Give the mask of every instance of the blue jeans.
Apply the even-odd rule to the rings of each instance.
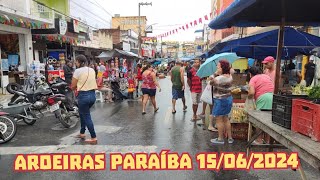
[[[93,122],[91,118],[90,109],[94,104],[96,100],[96,98],[95,91],[93,90],[89,91],[80,91],[77,97],[78,99],[79,112],[81,125],[80,133],[83,134],[85,133],[86,127],[87,127],[90,133],[91,137],[92,138],[96,138],[96,134],[94,128]]]

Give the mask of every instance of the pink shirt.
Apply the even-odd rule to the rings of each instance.
[[[268,75],[271,79],[274,84],[275,81],[275,70],[271,71],[269,69],[265,69],[264,74]]]
[[[255,100],[256,100],[262,95],[266,93],[273,93],[274,91],[274,84],[270,77],[268,75],[264,74],[260,74],[258,75],[254,75],[256,76],[252,77],[248,85],[253,87],[255,91],[255,95],[254,96]]]

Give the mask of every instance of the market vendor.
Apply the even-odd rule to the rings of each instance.
[[[251,78],[249,83],[249,87],[248,98],[250,99],[254,98],[257,110],[261,110],[262,109],[267,110],[271,110],[272,109],[272,105],[274,88],[274,84],[272,79],[268,75],[264,74],[262,74],[262,70],[258,67],[254,66],[249,69],[249,73]]]

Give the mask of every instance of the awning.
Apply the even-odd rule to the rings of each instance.
[[[109,60],[113,58],[114,57],[120,57],[129,58],[138,57],[137,55],[131,52],[129,52],[117,49],[114,49],[110,51],[103,52],[98,56],[97,57],[97,58],[105,60]]]
[[[268,56],[276,56],[277,52],[277,47],[279,30],[273,30],[267,32],[235,40],[225,42],[226,44],[223,49],[222,49],[217,53],[228,52],[234,52],[238,54],[236,55],[258,59],[263,59]],[[285,27],[282,59],[289,59],[294,57],[299,54],[310,55],[310,52],[316,47],[320,47],[320,37],[316,36],[294,29],[295,28]]]
[[[287,26],[315,26],[320,25],[320,17],[318,13],[320,5],[320,0],[283,0],[285,7],[286,8],[282,8],[282,0],[233,0],[235,1],[218,16],[213,20],[209,23],[209,27],[213,29],[220,29],[229,28],[233,26],[240,27],[268,26],[271,25],[281,25],[281,20],[283,14]]]

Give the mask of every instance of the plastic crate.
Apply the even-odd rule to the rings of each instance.
[[[320,105],[318,104],[312,103],[311,101],[299,99],[294,99],[293,102],[293,106],[292,127],[292,131],[300,133],[309,137],[311,137],[311,139],[316,141],[320,141]]]
[[[307,99],[308,97],[304,95],[275,95],[277,94],[273,95],[272,115],[272,122],[278,125],[288,129],[291,129],[292,109],[292,100],[295,99]]]

